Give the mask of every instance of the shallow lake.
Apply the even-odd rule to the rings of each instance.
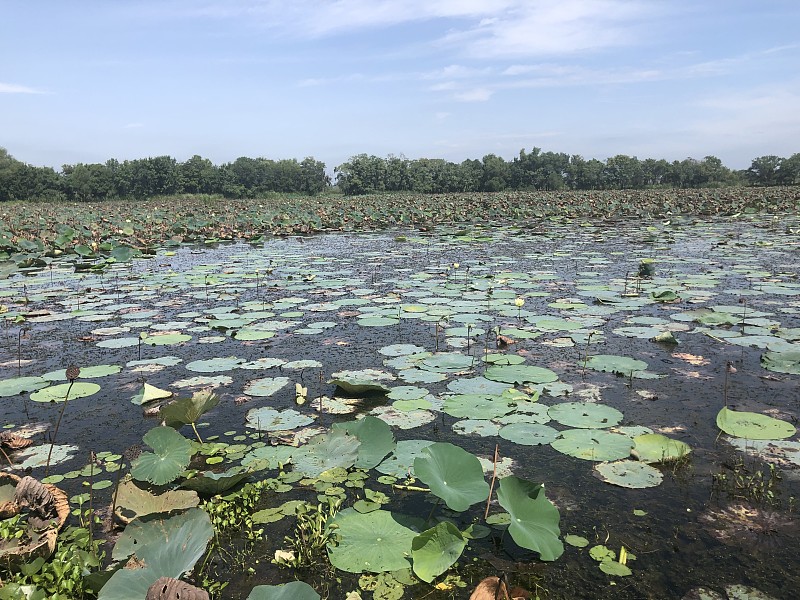
[[[204,440],[237,446],[219,467],[237,464],[258,444],[305,441],[335,424],[367,413],[388,421],[397,440],[450,442],[485,460],[489,481],[496,446],[499,471],[541,483],[561,514],[561,534],[584,537],[590,546],[565,545],[564,555],[552,562],[538,562],[536,553],[518,547],[499,526],[470,544],[453,571],[471,586],[441,591],[422,583],[405,590],[406,598],[467,598],[478,578],[501,571],[547,598],[680,598],[701,585],[720,592],[737,583],[786,599],[800,586],[796,501],[800,487],[797,435],[775,445],[742,442],[720,432],[715,417],[724,406],[797,422],[800,405],[799,365],[781,360],[800,351],[799,219],[761,215],[738,219],[594,222],[542,220],[519,227],[458,228],[281,238],[258,245],[167,248],[150,259],[112,265],[102,273],[75,273],[67,261],[0,281],[0,303],[8,308],[0,335],[0,383],[20,377],[43,377],[33,388],[66,382],[62,369],[75,364],[100,391],[68,401],[58,433],[48,479],[73,495],[86,491],[89,452],[124,456],[159,420],[131,400],[146,383],[181,397],[211,385],[222,401],[197,424]],[[651,487],[631,488],[603,480],[604,444],[595,441],[597,454],[560,451],[552,438],[575,426],[631,438],[649,431],[688,443],[692,452],[678,461],[652,465],[659,473]],[[36,445],[11,456],[15,463],[43,478],[49,440],[64,403],[36,401],[34,388],[0,397],[0,414],[8,429],[33,428]],[[222,562],[220,577],[231,582],[222,597],[244,598],[255,584],[292,581],[292,573],[268,563],[290,529],[282,523],[253,550],[261,559],[248,577]],[[368,486],[390,496],[386,508],[423,517],[436,510],[431,497],[376,482],[379,472],[371,471]],[[496,394],[505,386],[527,394],[527,409],[497,413],[480,403],[456,402],[465,395]],[[329,382],[363,369],[390,393],[358,399]],[[551,407],[578,402],[584,418],[589,404],[621,412],[607,424],[576,425]],[[608,575],[588,550],[599,545],[631,554],[628,577]],[[551,370],[558,379],[488,377],[496,367],[519,365]],[[93,473],[96,503],[110,503],[117,463],[105,473]],[[330,598],[342,598],[359,586],[356,577],[325,582]],[[481,502],[461,513],[447,513],[461,529],[484,518]],[[310,493],[306,488],[266,502],[273,506]],[[357,488],[343,493],[346,507],[362,496]],[[305,404],[297,404],[296,382],[307,388]],[[287,427],[266,427],[267,417]],[[646,363],[614,363],[620,357]],[[494,501],[490,512],[504,512]]]

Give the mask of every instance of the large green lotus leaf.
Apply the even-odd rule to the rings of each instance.
[[[293,454],[298,449],[294,447],[282,445],[272,446],[267,445],[252,450],[243,457],[241,462],[242,466],[255,470],[271,469],[275,469],[290,462]]]
[[[243,359],[232,356],[230,357],[220,357],[203,360],[198,360],[187,363],[184,367],[189,371],[205,373],[225,372],[237,368],[242,364],[246,362]]]
[[[341,429],[327,434],[321,434],[314,437],[306,444],[293,453],[292,461],[295,469],[309,477],[317,477],[323,472],[333,468],[340,467],[346,469],[353,466],[358,458],[358,451],[361,444],[358,438]]]
[[[182,482],[181,487],[193,490],[204,496],[210,496],[218,494],[227,490],[235,486],[248,477],[251,471],[241,467],[232,467],[226,471],[219,473],[208,471],[200,472]]]
[[[426,369],[438,372],[454,372],[468,370],[473,366],[475,359],[471,356],[455,352],[444,352],[434,354],[426,358],[422,361],[421,366]]]
[[[371,316],[369,317],[362,318],[357,321],[358,325],[366,327],[381,327],[393,325],[398,324],[399,320],[392,318],[384,316]]]
[[[501,427],[496,423],[490,420],[472,419],[466,419],[454,423],[452,427],[454,432],[463,435],[478,435],[484,437],[489,437],[498,436]]]
[[[117,349],[136,346],[142,341],[139,337],[122,337],[120,338],[115,338],[104,340],[102,340],[95,345],[98,347],[102,348]]]
[[[598,461],[609,461],[622,459],[628,457],[634,445],[632,439],[624,435],[599,430],[587,429],[572,429],[561,432],[560,437],[550,444],[553,448],[567,455],[587,460]]]
[[[172,396],[173,392],[161,389],[144,382],[143,388],[136,395],[132,397],[131,402],[138,405],[141,405],[158,400],[168,398]]]
[[[631,453],[640,461],[647,463],[667,462],[679,459],[685,456],[691,452],[691,447],[687,444],[681,441],[666,437],[660,434],[648,433],[639,435],[633,438],[635,446]]]
[[[378,465],[388,454],[394,450],[396,445],[390,426],[384,420],[368,415],[361,419],[344,423],[337,423],[332,426],[332,431],[343,430],[359,439],[358,457],[355,463],[356,468],[371,469]]]
[[[519,546],[539,553],[541,559],[545,561],[554,561],[564,552],[563,544],[559,538],[560,534],[559,523],[560,517],[558,509],[546,498],[543,484],[535,484],[529,481],[512,476],[501,478],[497,494],[498,502],[510,515],[509,531],[513,539]]]
[[[184,513],[167,518],[147,517],[133,521],[121,535],[113,551],[113,559],[122,561],[135,553],[136,558],[146,566],[138,568],[123,568],[116,572],[100,590],[99,600],[140,600],[146,596],[148,588],[160,577],[181,578],[185,572],[190,571],[205,552],[208,543],[214,533],[210,518],[202,509],[192,508]]]
[[[77,446],[69,444],[51,446],[50,443],[38,446],[32,446],[18,451],[15,456],[16,468],[23,470],[46,466],[49,459],[49,465],[51,466],[65,462],[72,459],[79,449]]]
[[[506,390],[511,388],[510,384],[489,380],[483,377],[477,377],[455,380],[450,382],[447,387],[449,391],[458,394],[501,394]]]
[[[26,392],[34,391],[50,385],[48,381],[40,377],[17,377],[15,378],[7,379],[0,381],[0,397],[8,397],[17,395]]]
[[[646,362],[623,356],[609,355],[592,355],[586,362],[586,366],[595,370],[620,374],[626,376],[630,376],[633,372],[646,370],[648,366]]]
[[[498,395],[474,394],[463,394],[446,398],[442,410],[446,413],[454,417],[460,418],[481,419],[496,419],[511,413],[515,408],[509,404],[508,399]]]
[[[394,476],[398,478],[402,478],[413,476],[413,468],[415,459],[422,454],[423,449],[433,444],[431,440],[402,440],[397,442],[394,452],[375,468],[377,471],[383,474]]]
[[[736,411],[723,407],[719,412],[716,419],[717,426],[727,434],[736,437],[757,440],[773,440],[789,438],[796,433],[796,427],[788,422],[770,417],[762,414],[742,411]]]
[[[439,442],[426,447],[414,461],[414,472],[419,479],[429,486],[431,492],[443,500],[452,511],[463,511],[473,504],[485,500],[489,493],[489,485],[485,480],[483,470],[479,460],[473,455],[462,448],[449,443]]]
[[[534,384],[553,382],[558,379],[558,375],[554,372],[545,368],[521,364],[519,365],[493,365],[487,368],[484,374],[484,377],[491,380],[517,384],[528,383],[536,383]]]
[[[259,585],[254,587],[251,591],[246,600],[320,600],[320,595],[316,593],[310,585],[301,581],[295,581],[280,585]]]
[[[286,377],[267,377],[250,381],[245,387],[243,391],[246,395],[261,397],[266,397],[271,396],[290,383],[290,379]]]
[[[186,509],[198,506],[199,498],[195,491],[169,491],[161,494],[155,495],[146,490],[140,488],[131,481],[125,481],[118,488],[116,500],[117,513],[121,514],[129,521],[137,517],[142,517],[150,514],[167,512]]]
[[[347,508],[336,514],[331,523],[336,525],[337,545],[328,545],[328,552],[331,563],[334,567],[351,573],[392,571],[411,568],[412,543],[418,532],[408,526],[413,522],[410,518],[382,510],[378,510],[363,514],[359,513],[352,508]]]
[[[305,426],[313,422],[313,417],[302,414],[297,411],[292,409],[278,410],[268,407],[252,409],[247,413],[247,426],[262,431],[281,431],[290,430]]]
[[[555,429],[546,425],[530,423],[513,423],[505,426],[499,431],[499,435],[504,439],[523,445],[540,445],[552,443],[556,438],[559,432]]]
[[[156,485],[163,485],[176,479],[186,468],[190,461],[192,453],[192,443],[171,427],[160,426],[147,431],[142,440],[153,449],[153,453],[147,452],[141,454],[131,465],[131,475],[137,480],[149,482]]]
[[[396,409],[392,406],[378,406],[369,413],[384,421],[391,426],[401,429],[412,429],[430,423],[436,419],[436,414],[428,410],[412,409],[406,408],[402,410]]]
[[[448,521],[442,521],[434,527],[423,532],[415,537],[412,541],[413,572],[422,580],[429,583],[438,576],[447,571],[460,557],[467,543],[458,528]]]
[[[767,352],[762,355],[761,360],[761,365],[766,369],[775,372],[790,374],[800,375],[800,351],[788,351],[784,352]]]
[[[64,402],[68,395],[69,400],[86,397],[96,394],[101,389],[99,385],[91,382],[76,382],[59,384],[40,389],[34,392],[30,395],[30,399],[37,402]]]
[[[550,418],[565,426],[577,428],[591,428],[596,429],[610,427],[618,424],[623,419],[623,414],[618,410],[606,405],[588,402],[566,402],[549,407],[548,414]]]
[[[193,393],[193,397],[176,400],[162,407],[160,411],[160,415],[163,421],[169,426],[178,428],[182,425],[197,422],[201,416],[216,406],[219,402],[219,397],[209,389],[205,389]]]
[[[645,488],[658,486],[663,481],[663,475],[659,470],[647,464],[641,462],[629,460],[621,460],[614,462],[605,462],[595,466],[596,471],[600,474],[603,481],[626,488]]]

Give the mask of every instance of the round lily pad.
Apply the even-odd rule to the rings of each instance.
[[[619,411],[606,405],[588,402],[566,402],[551,407],[548,411],[550,418],[565,426],[577,428],[591,428],[596,429],[610,427],[618,424],[623,419],[623,414]]]
[[[651,463],[666,462],[680,459],[691,452],[691,447],[687,444],[681,441],[669,438],[660,434],[647,433],[633,437],[635,445],[632,453],[640,462]]]
[[[250,381],[245,387],[243,391],[246,395],[260,397],[266,397],[271,396],[284,387],[289,384],[290,380],[286,377],[268,377]]]
[[[633,372],[646,370],[648,366],[646,362],[623,356],[609,355],[592,355],[586,362],[586,366],[595,370],[620,374],[626,376],[630,376]]]
[[[531,423],[512,423],[503,427],[499,433],[500,437],[519,444],[532,446],[537,445],[550,444],[555,440],[559,432],[555,429],[546,425]]]
[[[528,365],[499,365],[495,364],[485,370],[484,377],[491,380],[496,381],[519,384],[526,383],[546,383],[556,381],[559,376],[554,372],[545,368]]]
[[[663,475],[659,470],[647,464],[641,462],[629,460],[621,460],[616,462],[604,463],[595,466],[596,471],[600,474],[602,480],[608,483],[628,488],[645,488],[658,486],[663,481]]]
[[[550,444],[553,448],[565,454],[586,460],[598,461],[610,461],[622,459],[628,457],[634,444],[630,437],[600,430],[588,429],[570,429],[562,432],[558,438]]]
[[[75,382],[71,384],[67,383],[59,384],[40,389],[30,395],[30,399],[37,402],[63,402],[67,399],[71,400],[90,396],[97,393],[101,389],[99,385],[91,382]]]
[[[292,409],[278,410],[268,407],[263,407],[250,410],[247,414],[247,426],[262,431],[276,431],[291,430],[308,425],[313,422],[314,418],[302,414]]]
[[[796,432],[795,426],[785,421],[757,413],[741,411],[736,411],[723,407],[719,412],[716,419],[717,425],[720,429],[731,436],[756,440],[776,439],[784,439],[793,436]]]

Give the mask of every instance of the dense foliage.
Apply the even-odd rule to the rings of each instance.
[[[533,148],[529,153],[523,149],[511,162],[493,154],[459,163],[438,159],[421,158],[413,160],[391,154],[386,159],[361,153],[335,168],[336,185],[344,195],[360,195],[381,192],[412,192],[424,194],[468,192],[650,189],[655,188],[703,188],[742,185],[766,186],[793,185],[800,182],[800,152],[788,158],[765,156],[754,158],[748,170],[734,171],[723,165],[719,158],[707,156],[701,160],[690,158],[674,162],[617,155],[603,161]],[[310,157],[301,160],[239,157],[233,162],[216,165],[198,154],[182,163],[168,155],[121,161],[112,158],[104,163],[64,165],[59,173],[50,167],[36,167],[17,160],[0,147],[0,200],[66,200],[84,202],[111,199],[141,199],[180,194],[208,194],[233,199],[265,197],[271,193],[315,195],[331,187],[325,164]]]

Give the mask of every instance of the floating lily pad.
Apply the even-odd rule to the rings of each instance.
[[[11,397],[26,392],[31,392],[47,386],[51,383],[41,377],[17,377],[15,378],[7,379],[0,381],[0,397]]]
[[[521,445],[527,445],[531,446],[536,445],[550,444],[555,440],[559,432],[555,429],[546,425],[529,423],[515,423],[506,425],[500,430],[499,435],[503,438]]]
[[[95,394],[101,390],[100,386],[94,383],[77,381],[73,383],[59,384],[40,389],[34,392],[30,395],[30,399],[37,402],[64,402],[66,399],[71,400],[87,397]]]
[[[663,475],[659,470],[647,464],[641,462],[628,460],[621,460],[616,462],[602,463],[595,466],[595,470],[599,473],[603,481],[619,486],[629,488],[645,488],[658,486],[663,481]]]
[[[229,371],[238,367],[246,361],[242,359],[232,356],[230,357],[221,357],[202,360],[198,360],[187,363],[184,367],[189,371],[205,373],[212,373]]]
[[[441,372],[455,372],[464,371],[472,368],[474,364],[475,359],[471,356],[455,352],[446,352],[432,355],[422,361],[421,366],[425,369]]]
[[[376,467],[377,471],[386,475],[391,475],[401,479],[413,474],[413,467],[415,459],[421,455],[423,449],[435,442],[428,440],[402,440],[397,442],[396,446],[392,454]]]
[[[550,418],[565,426],[577,428],[591,428],[596,429],[610,427],[618,424],[623,419],[623,414],[614,408],[602,404],[587,402],[565,402],[551,407],[548,411]]]
[[[181,483],[181,487],[194,491],[204,496],[212,496],[223,492],[237,485],[244,480],[250,475],[250,471],[241,467],[233,467],[223,472],[219,473],[209,471],[205,471],[197,473],[192,477],[185,480]]]
[[[320,600],[320,595],[316,593],[310,585],[301,581],[295,581],[280,585],[259,585],[254,587],[251,591],[246,600]]]
[[[245,387],[243,391],[246,395],[260,397],[270,397],[290,383],[289,377],[267,377],[250,381]]]
[[[762,414],[742,411],[736,411],[723,407],[717,415],[716,421],[719,428],[726,433],[734,437],[745,438],[755,440],[773,440],[789,438],[796,433],[796,427],[788,422],[771,417]]]
[[[510,405],[508,400],[498,395],[476,394],[462,394],[456,396],[446,397],[443,407],[443,411],[451,416],[459,418],[484,419],[493,419],[501,417],[510,413],[515,409]]]
[[[559,538],[560,534],[559,524],[560,518],[558,509],[546,498],[543,485],[533,483],[511,475],[500,480],[497,496],[499,504],[510,514],[509,532],[516,543],[520,546],[539,553],[541,560],[548,561],[556,560],[564,551],[563,544]]]
[[[490,380],[516,384],[531,383],[535,384],[553,382],[558,379],[558,375],[554,372],[545,368],[522,364],[518,365],[493,365],[487,368],[484,374],[485,378]]]
[[[622,459],[628,457],[634,445],[632,439],[626,436],[600,430],[586,429],[572,429],[561,432],[558,438],[551,443],[552,447],[562,453],[582,459],[596,461],[610,461]]]
[[[349,394],[358,396],[376,393],[386,393],[391,390],[381,382],[384,380],[394,379],[390,375],[382,371],[373,369],[365,369],[358,371],[343,371],[332,374],[332,378],[328,383],[335,385]]]
[[[459,379],[452,381],[448,384],[447,389],[452,392],[458,394],[500,394],[511,387],[509,384],[490,380],[483,377],[477,377],[475,378],[469,378]]]
[[[293,461],[294,469],[309,477],[317,477],[323,472],[337,467],[348,468],[354,465],[358,457],[358,450],[361,443],[356,436],[350,435],[344,430],[335,430],[328,434],[317,435],[306,444],[293,453]]]
[[[646,362],[623,356],[607,355],[592,355],[586,362],[586,366],[595,370],[620,374],[625,376],[629,376],[637,371],[644,371],[648,366]]]
[[[383,355],[392,357],[403,356],[424,352],[424,348],[411,344],[394,344],[381,348],[378,352]]]
[[[466,419],[454,423],[452,427],[455,432],[462,435],[478,435],[484,437],[491,437],[499,435],[500,427],[498,424],[490,420],[474,419]]]
[[[342,423],[333,424],[332,431],[343,430],[354,436],[359,440],[358,455],[355,466],[362,469],[370,469],[375,467],[391,452],[395,449],[394,437],[388,424],[384,421],[373,416],[367,415],[363,419]]]
[[[331,523],[336,526],[337,545],[328,545],[328,555],[333,566],[344,571],[355,573],[368,572],[377,573],[411,568],[412,543],[418,532],[409,527],[410,519],[384,510],[378,510],[362,514],[349,507],[336,514]]]
[[[156,495],[135,485],[132,481],[125,481],[119,486],[116,497],[117,512],[127,523],[135,518],[152,514],[186,509],[198,506],[200,499],[195,491],[169,491]]]
[[[416,400],[424,397],[429,393],[427,389],[415,386],[396,386],[398,387],[393,387],[387,395],[388,398],[395,400]]]
[[[38,446],[32,446],[21,450],[16,453],[16,467],[23,470],[47,466],[49,456],[49,463],[51,466],[65,462],[72,459],[78,451],[78,446],[68,444],[56,445],[52,446],[52,453],[50,443]]]
[[[635,446],[631,453],[639,460],[646,463],[668,462],[680,459],[687,455],[691,452],[691,447],[687,444],[681,441],[666,437],[660,434],[647,433],[638,435],[633,438]]]
[[[308,425],[313,422],[313,418],[309,416],[302,414],[293,409],[279,410],[268,407],[252,409],[246,414],[247,426],[262,431],[279,431],[296,429]]]
[[[775,372],[798,375],[800,375],[800,350],[797,351],[767,352],[762,355],[761,360],[761,365],[766,369]]]

